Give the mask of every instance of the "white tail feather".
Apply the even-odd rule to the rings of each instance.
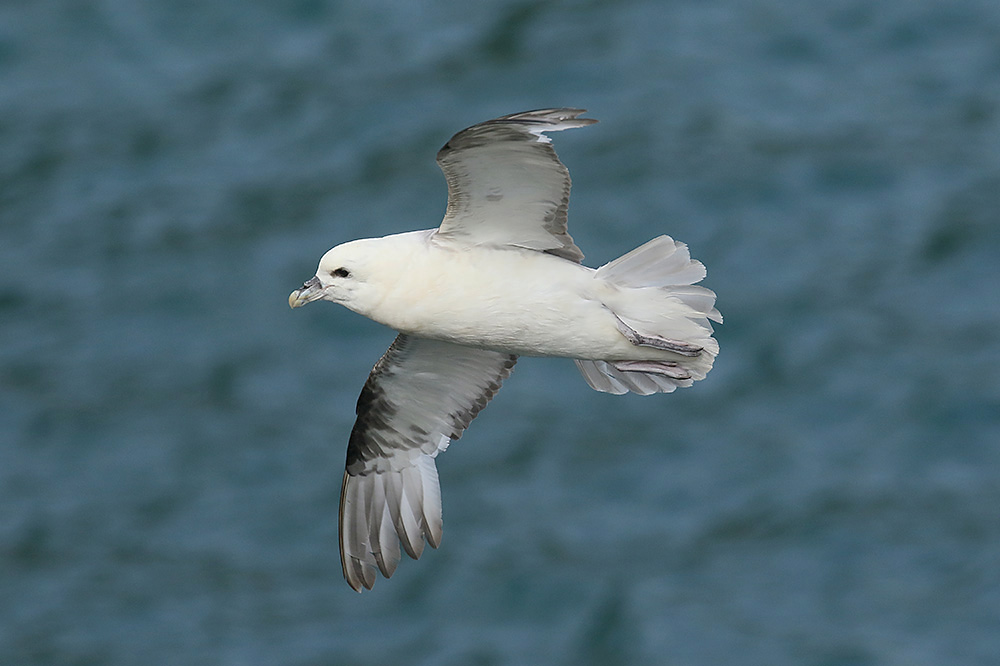
[[[674,285],[691,285],[706,277],[706,270],[703,264],[691,259],[686,244],[673,240],[670,236],[663,235],[651,240],[639,247],[597,269],[596,277],[624,286],[633,287],[660,287]]]
[[[638,365],[615,367],[612,362],[639,359],[576,360],[577,365],[588,384],[597,391],[621,394],[629,391],[643,395],[665,392],[688,386],[708,373],[718,352],[718,343],[713,337],[712,321],[721,323],[723,317],[715,307],[716,293],[695,284],[707,275],[704,265],[690,257],[687,246],[667,236],[660,236],[597,269],[594,277],[620,287],[605,304],[623,325],[619,328],[634,345],[664,349],[664,359],[677,368],[677,372],[645,371]]]

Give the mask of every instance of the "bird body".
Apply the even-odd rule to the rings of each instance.
[[[610,288],[593,278],[594,271],[551,255],[526,250],[481,248],[467,251],[458,251],[426,241],[411,252],[406,275],[370,317],[399,331],[422,337],[520,355],[580,358],[603,358],[622,337],[615,329],[611,318],[600,302],[602,287]]]
[[[363,294],[354,293],[335,301],[400,333],[525,356],[544,356],[594,360],[684,360],[672,352],[649,346],[636,346],[620,333],[615,311],[647,311],[666,296],[656,287],[628,287],[605,279],[599,271],[553,255],[515,247],[489,247],[455,248],[435,242],[433,229],[349,242],[331,250],[322,260],[320,270],[348,265],[355,280],[362,276],[370,289]],[[698,332],[681,310],[673,326],[687,329],[664,336],[672,338]],[[700,326],[703,342],[712,340]],[[686,267],[690,261],[684,255],[679,258]]]
[[[376,569],[388,578],[395,570],[402,548],[412,557],[419,558],[425,542],[437,548],[442,532],[440,492],[434,458],[459,436],[500,387],[520,355],[572,358],[591,388],[609,393],[664,393],[689,385],[707,375],[719,350],[710,321],[721,321],[713,292],[696,284],[705,276],[704,265],[691,259],[685,245],[663,235],[596,269],[581,265],[583,254],[566,231],[570,178],[544,133],[593,124],[579,109],[543,109],[488,120],[456,134],[437,155],[450,189],[447,212],[440,228],[347,242],[326,252],[315,275],[288,298],[292,308],[320,299],[335,302],[400,332],[394,343],[374,367],[357,403],[358,417],[349,440],[340,511],[341,554],[345,577],[354,590],[373,587]]]

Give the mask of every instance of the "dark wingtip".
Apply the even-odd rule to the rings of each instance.
[[[545,108],[520,112],[503,116],[487,122],[524,122],[548,124],[557,124],[572,121],[573,126],[582,126],[597,123],[596,119],[578,117],[582,114],[586,113],[586,109],[563,107],[561,108]]]

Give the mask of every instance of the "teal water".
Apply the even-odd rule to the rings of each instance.
[[[1000,102],[1000,5],[991,0],[672,2],[264,2],[4,2],[0,13],[0,664],[738,664],[797,665],[996,664],[1000,658]],[[446,191],[433,154],[459,128],[505,113],[559,105],[586,107],[601,124],[555,137],[575,180],[570,230],[594,267],[663,232],[685,241],[706,266],[726,322],[717,332],[723,351],[708,379],[668,397],[614,397],[590,391],[569,361],[526,358],[465,436],[438,459],[446,515],[444,543],[359,597],[342,582],[336,542],[336,513],[346,442],[360,385],[394,334],[335,306],[288,310],[286,295],[310,276],[326,248],[348,239],[437,226]]]

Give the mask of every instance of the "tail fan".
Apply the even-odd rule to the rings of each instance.
[[[595,277],[620,287],[613,301],[605,303],[618,318],[619,330],[633,345],[661,349],[673,355],[659,363],[645,364],[628,359],[575,360],[587,383],[595,390],[618,394],[632,392],[644,395],[673,391],[703,378],[711,368],[719,349],[711,322],[722,323],[722,316],[715,307],[716,293],[695,284],[705,277],[706,269],[702,263],[691,259],[687,246],[665,235],[656,238],[597,269]]]

